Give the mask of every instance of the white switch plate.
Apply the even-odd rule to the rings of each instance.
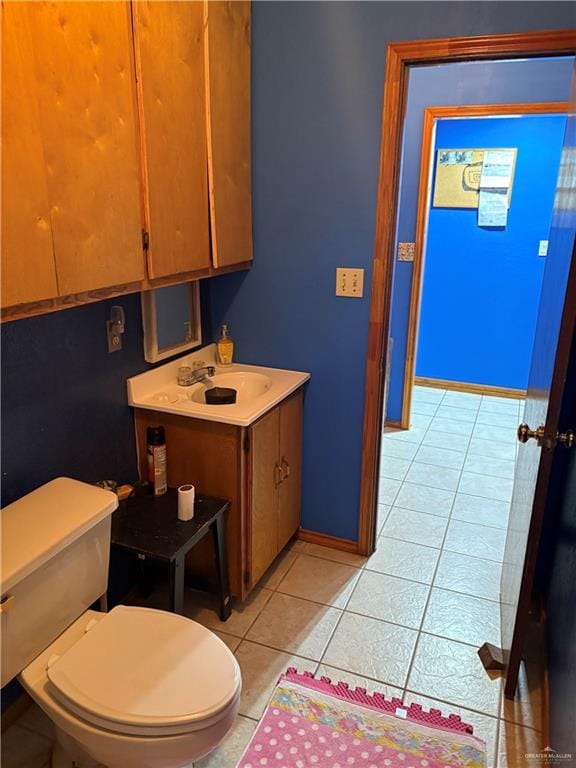
[[[548,240],[540,240],[539,243],[538,256],[542,257],[547,256],[548,248]]]
[[[364,269],[352,268],[336,268],[336,295],[340,296],[361,298],[363,295]]]

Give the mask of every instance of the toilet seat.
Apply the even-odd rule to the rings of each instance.
[[[241,679],[238,663],[226,645],[213,633],[198,623],[173,613],[138,607],[118,606],[85,631],[85,635],[62,654],[49,660],[46,672],[53,697],[63,706],[87,722],[110,731],[143,736],[166,736],[187,733],[206,728],[223,717],[240,695]]]

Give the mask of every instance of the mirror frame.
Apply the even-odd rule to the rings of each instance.
[[[181,343],[160,350],[158,346],[157,323],[156,289],[141,292],[142,320],[144,335],[144,355],[147,362],[154,363],[161,361],[185,351],[198,347],[202,344],[199,281],[191,281],[189,285],[190,297],[190,339]],[[159,288],[170,287],[172,286],[159,286]]]

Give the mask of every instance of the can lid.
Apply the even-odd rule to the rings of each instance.
[[[162,426],[149,426],[147,429],[147,444],[154,445],[160,445],[165,443],[165,428]]]

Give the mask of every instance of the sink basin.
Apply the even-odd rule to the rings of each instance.
[[[201,382],[200,384],[194,386],[190,392],[189,399],[200,404],[206,404],[205,397],[206,390],[213,387],[222,387],[235,389],[237,392],[236,403],[247,403],[262,395],[269,390],[272,384],[272,380],[269,376],[257,373],[242,371],[234,372],[218,374]],[[221,409],[223,405],[211,405],[210,408],[217,408]]]
[[[219,366],[216,357],[216,348],[213,344],[131,378],[127,382],[129,404],[134,407],[192,418],[224,423],[243,427],[251,425],[264,414],[304,384],[310,377],[309,373],[236,363],[229,367]],[[177,386],[178,369],[184,365],[192,366],[197,363],[205,366],[214,365],[215,375],[189,387]],[[237,391],[236,403],[215,405],[205,403],[206,390],[213,387],[230,388]],[[160,415],[158,423],[162,423]]]

